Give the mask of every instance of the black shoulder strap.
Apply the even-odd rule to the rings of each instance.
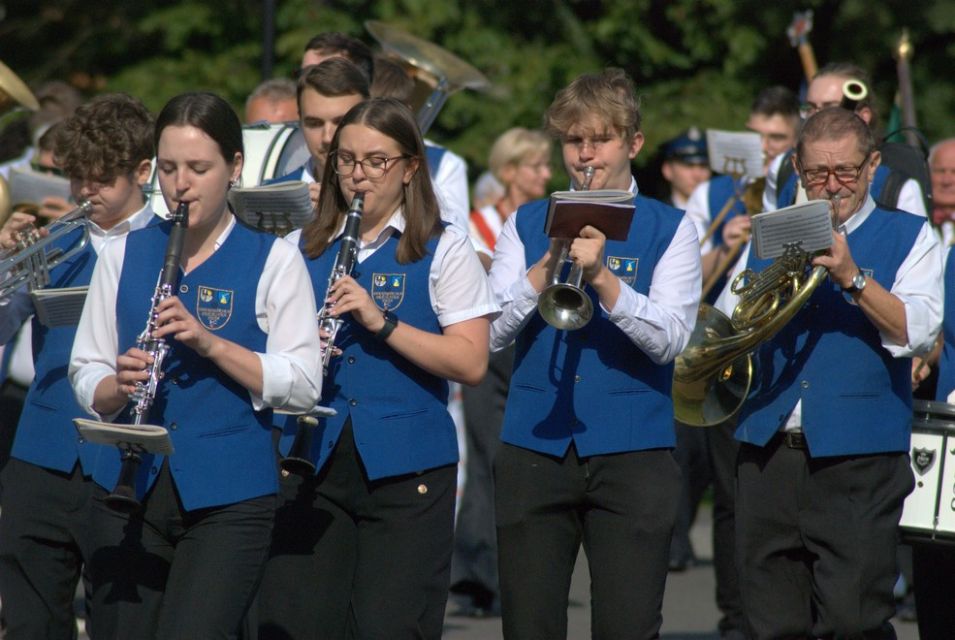
[[[899,171],[891,171],[886,179],[878,198],[878,203],[881,207],[889,209],[897,209],[900,193],[905,183],[909,178],[908,176]]]

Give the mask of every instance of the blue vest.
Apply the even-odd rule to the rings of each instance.
[[[743,406],[736,435],[739,440],[762,446],[783,426],[798,399],[802,401],[802,425],[813,457],[904,451],[908,450],[911,418],[911,359],[893,357],[882,347],[879,332],[857,305],[850,303],[851,298],[829,279],[822,282],[807,303],[773,339],[758,348],[754,356],[756,370],[750,397]],[[899,211],[876,208],[859,228],[846,237],[855,263],[888,291],[892,288],[898,270],[908,255],[926,219]],[[759,272],[770,264],[751,254],[748,266]]]
[[[262,186],[293,181],[299,181],[303,180],[306,166],[304,163],[303,165],[285,175],[265,180],[262,184]],[[321,176],[318,176],[318,180],[321,181]]]
[[[731,176],[721,175],[711,179],[709,184],[708,197],[709,218],[711,222],[716,218],[730,200],[734,198],[736,190],[735,182]],[[711,236],[713,247],[718,249],[723,243],[722,233],[726,223],[733,218],[746,213],[745,204],[741,198],[736,198],[727,215]],[[713,305],[726,284],[726,272],[716,282],[709,292],[705,300],[709,304]]]
[[[437,174],[441,162],[446,152],[446,148],[428,143],[425,143],[425,154],[430,177],[431,177],[433,181]]]
[[[791,205],[795,203],[796,195],[798,184],[798,174],[792,170],[784,184],[777,186],[777,208],[783,208]],[[887,179],[892,172],[890,168],[884,164],[880,164],[877,168],[869,187],[869,192],[871,197],[878,202]],[[788,152],[783,161],[783,164],[791,163],[792,152]],[[894,207],[898,203],[886,203]]]
[[[336,346],[342,349],[342,355],[331,359],[328,374],[323,383],[322,405],[334,408],[338,415],[320,421],[313,438],[312,458],[318,471],[327,463],[340,436],[346,419],[351,418],[356,446],[370,480],[416,472],[454,463],[459,459],[454,424],[447,410],[448,382],[423,370],[402,357],[346,315],[336,338]],[[429,273],[438,238],[433,238],[427,243],[428,256],[411,264],[399,264],[395,258],[399,234],[395,233],[380,248],[355,267],[352,275],[371,295],[379,307],[393,310],[402,323],[433,333],[441,333],[441,327],[432,308],[429,291]],[[329,275],[339,249],[338,240],[316,258],[306,260],[318,302],[323,303]],[[279,449],[286,454],[294,435],[294,420],[288,420]]]
[[[167,427],[175,450],[167,461],[185,510],[229,504],[277,492],[277,477],[270,433],[271,411],[254,412],[247,390],[223,373],[216,365],[167,336],[171,349],[166,358],[156,400],[145,422]],[[275,237],[236,224],[223,245],[202,264],[181,279],[176,291],[185,306],[208,330],[256,352],[266,352],[267,334],[257,325],[255,310],[256,289]],[[135,344],[146,323],[171,224],[163,221],[129,234],[117,297],[117,325],[120,354]],[[111,490],[121,468],[118,449],[101,451],[94,475],[96,482]],[[154,481],[165,457],[145,455],[135,484],[140,500]],[[119,421],[129,421],[128,414]]]
[[[43,325],[34,317],[32,330],[35,377],[30,386],[19,422],[12,452],[12,457],[49,469],[70,473],[79,458],[84,473],[88,474],[92,471],[98,449],[81,441],[71,420],[86,413],[77,403],[67,375],[68,366],[77,326],[73,325],[50,328]],[[49,288],[79,287],[89,285],[97,255],[89,243],[85,248],[52,270]],[[81,231],[75,230],[53,245],[65,249],[76,241]]]
[[[946,402],[948,396],[955,388],[955,256],[955,247],[950,247],[947,256],[944,277],[944,289],[945,293],[944,304],[943,335],[944,343],[939,363],[936,400]]]
[[[608,319],[591,287],[585,288],[594,303],[594,316],[588,325],[576,331],[556,331],[535,312],[517,337],[514,367],[501,435],[503,442],[562,458],[573,441],[580,456],[587,456],[674,446],[673,412],[670,394],[673,366],[655,364]],[[605,257],[608,267],[626,284],[644,295],[648,294],[655,267],[670,244],[683,216],[681,211],[639,195],[635,199],[636,210],[627,240],[606,242]],[[525,248],[526,265],[533,265],[545,254],[550,241],[543,231],[549,200],[543,199],[522,206],[516,213],[516,227]]]

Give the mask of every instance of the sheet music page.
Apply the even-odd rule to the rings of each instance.
[[[302,227],[313,218],[313,208],[307,184],[298,180],[268,185],[245,188],[233,188],[229,193],[229,200],[238,216],[249,225],[257,226],[263,215],[286,217],[293,227]]]
[[[75,418],[73,422],[78,432],[89,442],[106,445],[138,445],[148,452],[165,455],[174,454],[174,449],[166,428],[154,425],[139,425],[108,423],[91,419]]]
[[[30,293],[32,298],[37,317],[43,326],[52,327],[77,325],[85,302],[88,286],[54,289],[41,289]]]
[[[829,248],[832,243],[832,222],[829,202],[825,200],[814,200],[774,211],[753,215],[752,223],[753,246],[757,256],[762,259],[773,259],[782,255],[787,246],[798,243],[801,250],[811,254]]]
[[[709,129],[706,132],[710,166],[714,172],[754,180],[763,176],[763,154],[759,134],[752,132],[737,132]]]
[[[11,201],[14,205],[24,203],[40,204],[45,197],[59,197],[69,201],[71,196],[69,179],[37,172],[27,168],[13,168],[10,172],[10,185]]]

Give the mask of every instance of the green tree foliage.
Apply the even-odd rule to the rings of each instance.
[[[875,96],[886,112],[896,91],[895,62],[891,54],[903,26],[909,29],[915,48],[912,69],[919,123],[929,140],[955,135],[955,79],[949,71],[955,52],[955,0],[921,0],[917,3],[900,0],[812,0],[772,3],[761,0],[528,0],[506,3],[499,0],[277,0],[274,75],[288,75],[296,68],[305,42],[320,31],[338,30],[372,42],[362,25],[365,19],[380,19],[447,48],[483,71],[495,85],[489,93],[460,92],[451,97],[429,135],[464,154],[477,174],[495,137],[510,125],[537,127],[556,90],[580,73],[612,65],[622,67],[634,77],[642,99],[647,144],[636,164],[643,166],[660,143],[691,125],[737,129],[743,125],[751,98],[763,87],[780,83],[798,91],[803,78],[798,56],[784,35],[795,9],[814,9],[815,26],[810,38],[820,64],[843,59],[859,62],[873,73]],[[260,0],[140,0],[136,2],[65,0],[1,1],[0,59],[30,82],[66,77],[89,93],[108,90],[126,91],[142,98],[154,111],[174,94],[191,89],[216,90],[240,109],[246,95],[261,79],[263,4]]]

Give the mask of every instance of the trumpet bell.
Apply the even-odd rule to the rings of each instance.
[[[708,427],[721,423],[740,409],[750,390],[753,372],[752,360],[748,354],[744,354],[729,362],[716,375],[698,376],[685,374],[686,367],[681,355],[677,359],[672,395],[675,419],[688,426]],[[712,344],[719,339],[733,335],[735,331],[731,320],[724,313],[704,303],[698,308],[697,321],[688,345]]]
[[[589,296],[579,287],[564,283],[550,285],[541,294],[538,301],[538,310],[545,321],[552,326],[559,330],[574,330],[584,327],[593,317],[593,303]]]

